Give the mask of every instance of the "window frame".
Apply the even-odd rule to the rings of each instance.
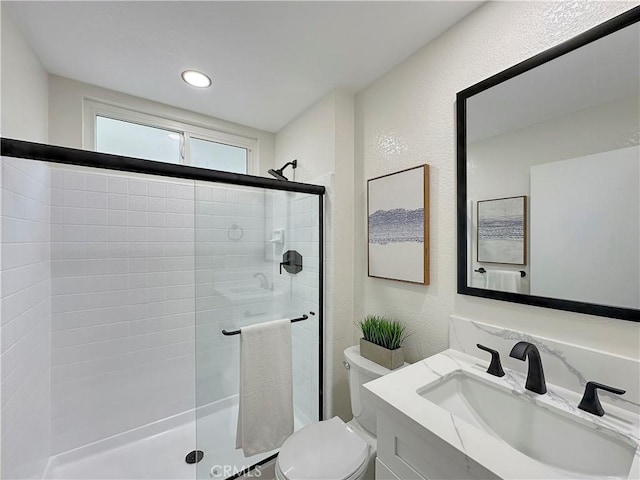
[[[257,175],[257,165],[258,139],[216,130],[208,126],[185,122],[171,118],[134,110],[123,106],[88,97],[83,97],[83,123],[82,148],[88,150],[95,151],[97,130],[96,125],[98,116],[170,131],[180,135],[180,145],[181,157],[178,164],[183,165],[193,166],[190,162],[190,139],[193,138],[246,149],[247,157],[246,174]]]

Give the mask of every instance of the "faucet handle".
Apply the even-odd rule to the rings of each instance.
[[[599,383],[598,382],[589,381],[586,385],[584,393],[578,408],[598,416],[603,416],[605,412],[599,400],[597,389],[601,389],[619,395],[626,393],[626,391]]]
[[[506,375],[502,368],[500,360],[499,352],[495,350],[480,344],[476,344],[478,348],[487,352],[491,353],[491,357],[492,356],[490,365],[487,371],[490,374],[499,377]]]

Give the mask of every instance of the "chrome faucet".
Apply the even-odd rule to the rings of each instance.
[[[525,386],[525,388],[536,393],[543,394],[547,391],[540,354],[536,346],[528,342],[520,341],[511,349],[510,356],[519,360],[525,361],[526,357],[528,360],[528,371]]]
[[[260,278],[260,287],[267,290],[269,289],[269,284],[268,280],[264,274],[260,272],[253,274],[254,279],[255,278]]]

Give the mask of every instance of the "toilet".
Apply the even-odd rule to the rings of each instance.
[[[344,352],[344,365],[348,372],[351,407],[354,418],[347,423],[336,417],[306,426],[291,435],[283,444],[277,458],[275,470],[277,480],[351,480],[372,479],[377,446],[376,437],[376,412],[366,407],[362,401],[362,390],[365,383],[385,375],[391,371],[361,356],[357,345],[347,348]]]

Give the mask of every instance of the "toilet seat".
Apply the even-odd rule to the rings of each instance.
[[[296,432],[284,442],[277,459],[276,466],[277,477],[286,480],[355,480],[364,473],[367,467],[369,454],[369,445],[349,426],[338,417],[312,424],[305,427]]]

